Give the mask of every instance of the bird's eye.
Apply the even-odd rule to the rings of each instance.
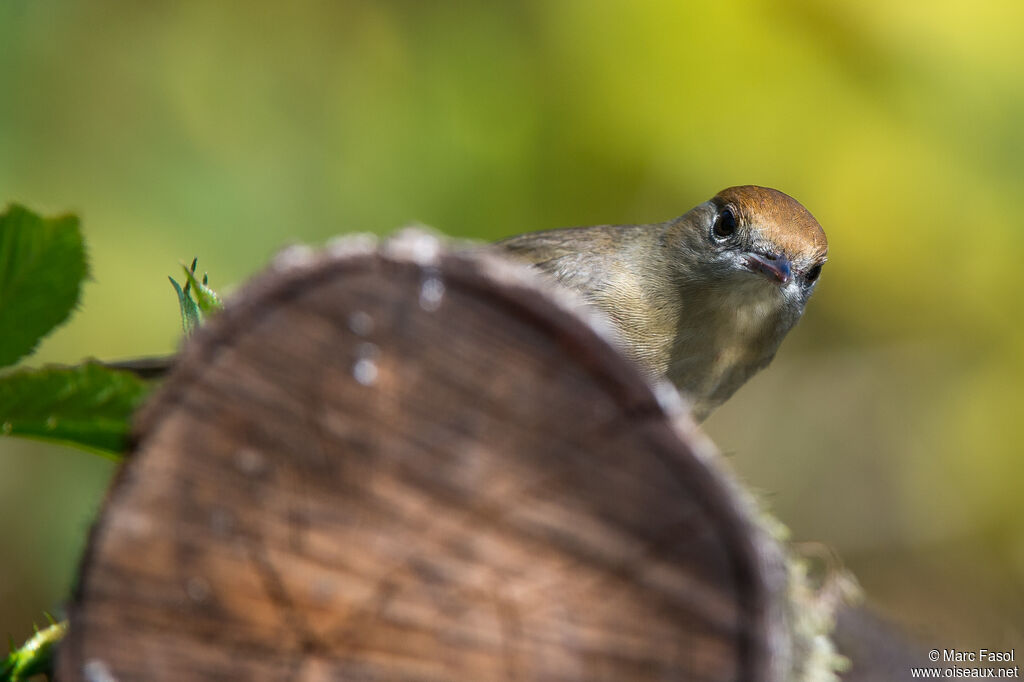
[[[715,218],[712,230],[714,237],[719,240],[723,240],[727,239],[735,234],[737,227],[737,223],[735,215],[731,208],[727,207],[721,210]]]
[[[812,283],[817,280],[821,273],[822,268],[822,264],[816,264],[805,273],[805,280],[808,284]]]

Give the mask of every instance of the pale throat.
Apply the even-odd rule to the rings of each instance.
[[[738,285],[691,297],[679,320],[671,363],[666,372],[668,378],[693,399],[695,411],[700,419],[727,399],[751,376],[770,362],[785,335],[800,316],[782,289],[773,282],[753,278]]]

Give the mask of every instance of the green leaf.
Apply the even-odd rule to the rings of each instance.
[[[51,676],[53,666],[54,648],[65,636],[67,629],[67,621],[61,621],[53,624],[43,630],[39,630],[19,648],[12,648],[11,652],[7,657],[0,661],[0,682],[18,682],[39,674]]]
[[[195,299],[201,311],[206,314],[220,310],[223,306],[222,302],[214,290],[207,286],[207,277],[205,274],[202,282],[199,282],[194,275],[196,261],[194,259],[191,270],[183,264],[183,267],[188,284],[194,292]]]
[[[116,458],[124,452],[133,412],[152,389],[150,384],[129,373],[110,369],[93,362],[73,367],[48,367],[40,369],[22,370],[0,376],[0,431],[3,435],[18,436],[64,443]]]
[[[11,205],[0,217],[0,337],[0,367],[11,365],[34,349],[41,338],[67,319],[79,300],[81,284],[88,274],[84,245],[77,217],[69,215],[45,219],[18,205]]]
[[[177,295],[181,312],[183,330],[186,336],[190,336],[206,316],[221,309],[223,305],[215,291],[208,286],[208,277],[205,273],[201,282],[195,277],[197,258],[193,258],[190,267],[182,263],[185,279],[184,288],[174,278],[168,277]]]
[[[168,277],[178,297],[181,314],[183,331],[186,337],[191,335],[194,330],[199,327],[200,319],[200,312],[189,291],[189,286],[188,281],[184,290],[173,278]]]

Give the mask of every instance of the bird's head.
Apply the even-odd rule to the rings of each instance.
[[[788,313],[787,318],[799,317],[820,275],[827,256],[827,240],[823,230],[812,214],[793,198],[777,190],[755,186],[739,186],[726,189],[677,220],[669,231],[671,247],[676,247],[676,277],[685,289],[698,286],[708,293],[721,297],[722,303],[739,304],[748,302],[764,308],[766,313],[772,308]]]

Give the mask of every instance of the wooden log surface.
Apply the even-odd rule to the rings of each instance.
[[[609,343],[522,270],[481,255],[442,253],[428,236],[409,235],[385,248],[353,241],[316,256],[293,252],[248,286],[187,345],[179,365],[139,417],[132,454],[118,475],[90,538],[70,612],[70,634],[59,655],[59,678],[65,680],[680,680],[753,682],[784,679],[790,649],[777,596],[786,589],[780,553],[751,520],[749,506],[708,454],[708,446]]]

